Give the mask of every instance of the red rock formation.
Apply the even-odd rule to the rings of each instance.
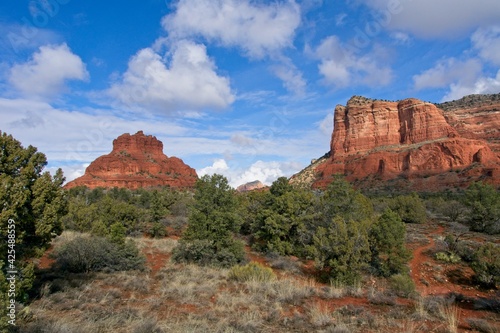
[[[268,187],[261,182],[262,181],[256,180],[251,182],[243,184],[237,187],[236,191],[239,192],[247,192],[257,190],[261,190],[266,188]]]
[[[470,95],[456,101],[439,104],[438,106],[444,110],[444,115],[449,124],[455,128],[461,136],[467,138],[478,139],[487,141],[492,150],[500,157],[500,94],[493,94],[489,95]]]
[[[132,189],[157,186],[170,186],[174,188],[186,188],[193,187],[198,178],[195,170],[187,165],[180,159],[176,157],[167,157],[163,152],[163,143],[150,135],[145,135],[140,131],[133,135],[127,133],[120,136],[113,141],[113,149],[110,154],[99,157],[87,167],[84,175],[66,184],[65,189],[83,185],[90,188],[101,187],[122,187]]]
[[[333,174],[344,174],[348,180],[357,182],[359,186],[373,186],[377,183],[401,179],[407,182],[412,190],[437,190],[452,186],[464,186],[475,180],[481,180],[500,185],[500,158],[491,148],[491,143],[500,140],[500,130],[496,126],[496,131],[476,130],[474,134],[467,131],[473,121],[466,122],[462,128],[456,126],[457,121],[448,123],[447,119],[456,119],[450,113],[446,119],[442,110],[435,105],[412,98],[397,102],[385,102],[355,96],[348,101],[347,106],[337,106],[335,110],[333,132],[329,157],[314,167],[315,179],[312,187],[325,187],[331,180]],[[500,114],[489,113],[490,121],[496,125],[500,120]],[[298,175],[291,181],[298,181]],[[472,120],[479,118],[470,115]]]

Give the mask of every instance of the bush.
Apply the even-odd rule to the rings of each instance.
[[[500,287],[500,246],[498,246],[488,242],[483,245],[479,248],[475,254],[475,257],[471,265],[472,268],[476,274],[476,278],[480,283],[489,287]]]
[[[449,263],[456,263],[460,261],[461,260],[459,256],[453,253],[439,252],[435,254],[435,256],[437,260],[442,261]]]
[[[466,194],[465,204],[469,207],[470,211],[468,215],[468,220],[472,230],[492,234],[500,233],[500,192],[495,190],[494,186],[480,183],[474,183],[467,189]]]
[[[149,234],[154,238],[162,238],[166,236],[167,236],[167,232],[166,228],[164,224],[160,222],[154,222],[150,229],[149,230]]]
[[[235,265],[244,259],[244,248],[241,242],[236,241],[233,236],[240,228],[241,219],[237,212],[237,204],[233,190],[224,176],[215,174],[211,176],[206,175],[197,181],[196,185],[195,200],[190,213],[188,226],[174,252],[174,260],[192,262],[206,265],[221,266],[225,267]]]
[[[389,209],[384,212],[384,213],[371,227],[369,234],[370,240],[370,248],[372,257],[371,262],[372,267],[375,269],[377,274],[387,277],[391,275],[403,272],[406,268],[406,264],[411,257],[411,253],[405,248],[406,226],[398,215]]]
[[[393,199],[390,204],[390,208],[400,216],[403,222],[408,223],[424,223],[427,218],[426,210],[425,206],[423,202],[417,194],[414,193],[410,195],[399,196]]]
[[[262,264],[256,262],[252,262],[242,266],[236,266],[232,267],[229,273],[229,278],[238,281],[242,282],[251,281],[266,282],[271,281],[276,279],[276,275],[271,268],[263,266]]]
[[[133,242],[126,242],[122,244],[114,243],[105,238],[94,236],[79,236],[55,249],[52,255],[56,262],[56,267],[65,271],[77,273],[82,273],[107,270],[115,271],[124,270],[142,269],[144,264],[144,258],[140,256],[138,251]]]
[[[328,228],[318,227],[313,237],[313,244],[310,249],[318,267],[321,272],[321,279],[352,285],[359,281],[361,276],[361,272],[367,267],[371,256],[368,238],[368,227],[366,221],[352,221],[346,222],[340,216],[336,216],[332,221]]]
[[[195,240],[189,241],[181,240],[176,248],[175,247],[172,253],[172,258],[175,262],[194,263],[204,266],[226,267],[230,267],[242,262],[244,260],[245,256],[244,248],[242,242],[234,242],[231,247],[229,247],[218,249],[214,241],[208,240]]]
[[[403,297],[408,297],[412,296],[415,292],[415,284],[409,275],[405,274],[396,274],[391,277],[389,281],[390,283],[391,288],[398,296]]]

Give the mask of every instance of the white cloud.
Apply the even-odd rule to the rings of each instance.
[[[477,1],[463,0],[420,0],[416,1],[410,0],[366,0],[365,3],[383,14],[390,29],[401,30],[412,33],[418,37],[432,38],[439,37],[453,37],[479,27],[485,27],[500,22],[500,2],[497,0],[481,0]]]
[[[500,69],[494,77],[480,77],[474,82],[470,84],[465,84],[461,82],[455,83],[450,85],[450,89],[448,93],[444,96],[442,100],[445,101],[455,100],[460,98],[466,95],[473,94],[481,94],[496,93],[500,92]]]
[[[291,92],[298,96],[304,96],[306,88],[306,82],[301,72],[292,64],[282,64],[280,65],[276,65],[272,67],[272,70],[277,77],[283,81],[283,84],[286,89]]]
[[[180,108],[196,109],[213,108],[224,108],[231,104],[235,98],[230,87],[230,82],[227,77],[219,76],[216,72],[217,68],[211,59],[207,55],[205,46],[190,41],[182,40],[173,47],[170,62],[163,58],[150,48],[141,49],[129,62],[127,71],[123,74],[120,82],[116,83],[108,90],[108,94],[127,106],[137,106],[145,108],[150,108],[168,113],[176,111]]]
[[[461,61],[454,58],[448,58],[438,63],[432,68],[426,70],[420,74],[413,76],[414,85],[415,89],[419,90],[429,88],[442,88],[454,83],[460,82],[467,85],[473,84],[478,76],[480,75],[482,68],[482,64],[476,59],[470,59],[465,61]]]
[[[469,57],[465,59],[449,58],[441,60],[432,67],[413,77],[414,84],[414,88],[418,90],[432,88],[449,88],[442,100],[445,101],[457,99],[469,94],[499,93],[500,89],[500,71],[498,67],[500,64],[500,26],[493,26],[493,27],[477,29],[471,36],[471,43],[472,47],[463,53]],[[493,72],[488,68],[487,64],[493,65]]]
[[[330,36],[325,38],[313,53],[320,61],[318,68],[327,83],[339,87],[344,87],[348,85],[357,85],[361,84],[370,86],[375,85],[385,85],[391,82],[393,76],[392,71],[389,67],[385,66],[377,58],[379,54],[378,49],[375,45],[370,52],[363,56],[359,56],[345,48],[337,36]]]
[[[173,13],[163,17],[162,25],[172,39],[180,39],[201,36],[210,41],[216,42],[226,47],[240,47],[249,57],[260,58],[292,45],[294,34],[300,23],[300,7],[292,0],[275,2],[268,4],[243,0],[180,0],[177,4]]]
[[[472,35],[471,40],[475,49],[478,51],[480,57],[487,61],[492,63],[495,65],[500,66],[500,26],[495,26],[488,28],[480,28]]]
[[[64,90],[64,85],[67,80],[86,80],[90,77],[85,66],[80,57],[74,54],[65,43],[57,46],[52,45],[42,46],[36,51],[28,62],[21,64],[17,64],[12,67],[9,74],[9,82],[19,91],[25,95],[35,97],[48,97],[56,95]]]
[[[251,146],[255,145],[255,143],[253,139],[245,135],[240,133],[237,133],[232,136],[231,135],[230,141],[235,144],[237,145],[244,146]]]
[[[216,159],[213,164],[197,171],[199,176],[210,175],[215,173],[224,175],[228,180],[231,186],[235,188],[240,185],[253,181],[258,180],[267,185],[271,185],[273,181],[282,176],[286,176],[288,177],[302,169],[302,165],[300,163],[292,162],[282,162],[272,161],[266,162],[259,160],[247,167],[242,167],[236,163],[233,165],[229,164],[223,159]]]
[[[325,118],[319,122],[318,126],[322,133],[326,136],[331,136],[333,131],[333,114],[334,113],[330,112],[325,116]]]

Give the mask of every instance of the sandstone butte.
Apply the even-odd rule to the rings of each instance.
[[[291,178],[292,183],[302,183],[317,188],[324,188],[331,182],[335,174],[341,174],[359,188],[370,189],[395,189],[413,191],[434,191],[466,186],[474,181],[482,181],[500,186],[500,94],[494,95],[471,95],[460,100],[437,105],[412,98],[394,102],[370,99],[358,96],[351,97],[346,106],[336,105],[334,116],[334,128],[328,153]]]
[[[255,191],[264,190],[268,187],[260,181],[258,180],[254,180],[256,181],[249,182],[241,185],[236,188],[236,191],[239,192],[246,192]]]
[[[195,170],[187,165],[180,159],[176,157],[167,157],[163,152],[163,143],[151,135],[145,135],[141,130],[133,135],[127,133],[120,136],[113,141],[113,149],[110,154],[99,157],[88,166],[84,175],[66,184],[67,189],[78,186],[86,186],[90,188],[102,187],[109,188],[116,187],[134,189],[147,187],[168,186],[175,188],[189,188],[193,187],[198,178]]]

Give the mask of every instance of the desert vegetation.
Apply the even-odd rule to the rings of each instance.
[[[4,320],[1,329],[16,332],[364,332],[498,332],[500,313],[500,191],[488,184],[475,183],[465,190],[455,189],[446,193],[418,194],[379,193],[375,196],[364,194],[338,175],[324,191],[293,187],[286,178],[278,178],[267,191],[236,193],[222,175],[203,176],[199,179],[193,191],[178,191],[167,188],[133,190],[77,187],[67,191],[62,189],[63,177],[59,171],[54,177],[42,172],[45,157],[33,148],[24,148],[13,138],[4,134],[1,138],[4,150],[25,157],[21,160],[2,157],[1,233],[7,239],[9,218],[19,221],[17,295],[17,326],[7,326]],[[2,311],[6,310],[7,298],[6,266],[4,261],[0,280]]]

